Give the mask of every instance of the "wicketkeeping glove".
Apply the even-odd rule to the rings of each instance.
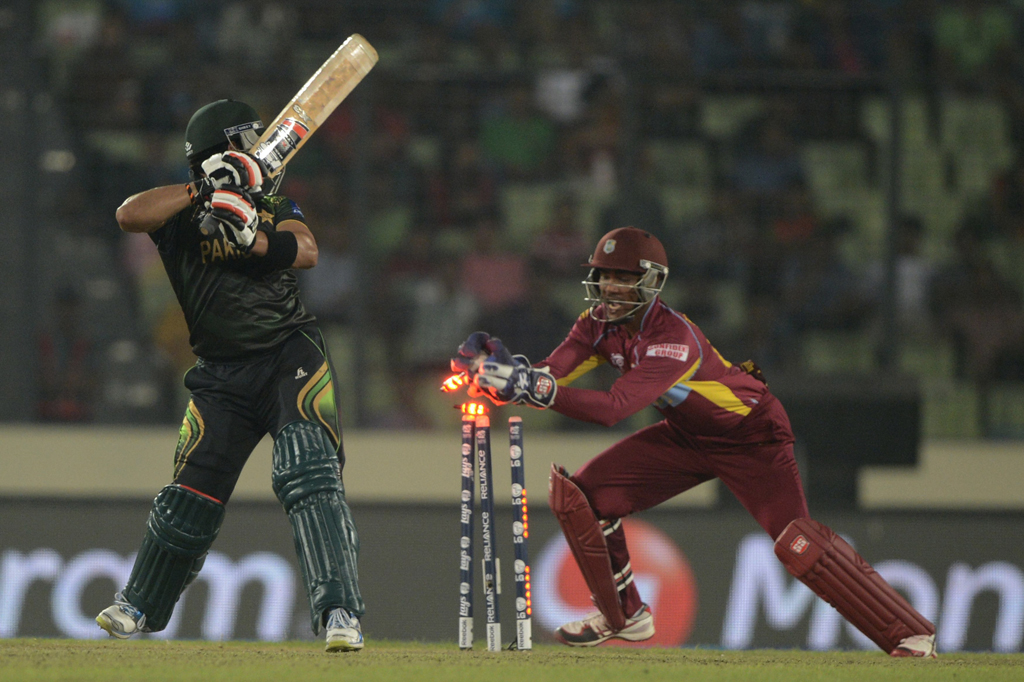
[[[523,355],[512,356],[511,363],[492,355],[483,362],[474,377],[474,383],[497,404],[511,402],[518,405],[524,404],[544,410],[552,405],[557,391],[557,382],[546,368],[533,368]]]
[[[211,196],[210,202],[211,208],[210,215],[216,219],[225,238],[243,253],[248,253],[251,249],[255,239],[256,229],[259,223],[254,201],[248,193],[236,186],[226,186],[215,191]]]
[[[263,171],[260,162],[250,155],[235,151],[228,151],[221,153],[215,154],[202,162],[201,167],[211,181],[215,189],[219,189],[230,186],[239,187],[245,190],[256,199],[260,198],[262,194]]]
[[[456,354],[451,360],[451,369],[455,372],[475,373],[484,359],[492,355],[511,363],[511,355],[504,347],[500,339],[491,336],[485,332],[474,332],[460,345]]]

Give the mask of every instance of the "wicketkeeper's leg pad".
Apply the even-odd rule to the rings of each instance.
[[[171,484],[162,489],[155,499],[149,518],[146,532],[123,596],[146,615],[145,630],[155,632],[163,630],[169,621],[176,603],[185,587],[194,579],[219,531],[225,514],[224,504],[179,485]]]
[[[296,551],[309,597],[313,632],[320,634],[323,615],[329,608],[344,607],[359,617],[366,611],[358,585],[357,559],[359,550],[358,534],[344,495],[339,461],[324,429],[313,422],[295,421],[282,428],[274,444],[272,475],[273,488],[290,520]]]
[[[561,527],[565,537],[597,606],[614,630],[619,631],[625,627],[625,615],[621,605],[607,543],[601,526],[583,491],[563,473],[557,465],[552,464],[549,482],[549,504]]]
[[[883,650],[890,654],[904,638],[914,635],[935,635],[934,625],[920,614],[890,585],[844,540],[825,525],[808,518],[793,520],[775,542],[775,553],[789,573],[808,586]]]

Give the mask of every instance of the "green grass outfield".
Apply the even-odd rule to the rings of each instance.
[[[0,639],[0,681],[9,682],[68,680],[146,682],[199,680],[203,682],[307,682],[318,680],[365,682],[403,680],[478,682],[513,680],[520,682],[569,682],[670,680],[677,682],[752,680],[757,682],[850,681],[958,680],[963,682],[1024,680],[1024,654],[947,654],[935,660],[892,659],[879,652],[727,651],[699,649],[643,649],[603,648],[580,650],[545,644],[529,652],[458,651],[456,645],[373,641],[360,653],[326,654],[318,642],[273,643],[173,641],[92,641],[49,639]]]

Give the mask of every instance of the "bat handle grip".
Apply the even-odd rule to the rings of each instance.
[[[199,229],[201,234],[206,237],[212,236],[219,230],[217,219],[213,216],[211,212],[207,212],[201,221]]]

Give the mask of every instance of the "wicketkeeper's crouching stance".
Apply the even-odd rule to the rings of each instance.
[[[564,342],[542,363],[532,366],[523,356],[512,356],[498,340],[480,331],[470,336],[453,359],[453,369],[473,374],[472,392],[482,392],[498,403],[512,402],[555,411],[577,419],[609,426],[653,403],[665,419],[622,440],[588,462],[573,475],[553,464],[549,481],[549,501],[599,611],[556,630],[556,637],[570,646],[595,646],[613,638],[641,642],[655,635],[651,608],[642,601],[634,581],[621,518],[654,506],[708,480],[720,478],[775,541],[775,552],[785,567],[886,652],[894,656],[935,657],[935,629],[844,540],[809,514],[793,452],[794,439],[786,411],[769,390],[759,369],[751,361],[735,366],[724,359],[690,319],[665,305],[658,297],[668,273],[665,249],[652,234],[630,227],[615,229],[600,240],[588,265],[590,274],[584,282],[591,307],[580,316]],[[607,361],[622,373],[609,391],[578,389],[567,385],[581,374]]]
[[[357,575],[358,538],[342,482],[344,455],[334,379],[327,348],[315,320],[302,306],[293,269],[314,267],[317,259],[316,243],[295,203],[276,192],[280,173],[272,181],[246,153],[263,129],[255,110],[243,103],[221,99],[198,110],[186,129],[186,151],[193,179],[188,185],[158,187],[130,197],[117,211],[118,224],[126,231],[148,233],[156,245],[184,313],[198,363],[186,373],[185,384],[191,393],[175,454],[173,481],[156,496],[142,543],[126,586],[95,619],[101,628],[116,638],[164,630],[183,591],[197,576],[224,520],[225,508],[248,457],[266,433],[274,437],[272,486],[290,521],[315,633],[325,630],[327,651],[357,651],[365,646],[359,620],[365,612]],[[206,216],[214,216],[217,230],[203,231]]]

